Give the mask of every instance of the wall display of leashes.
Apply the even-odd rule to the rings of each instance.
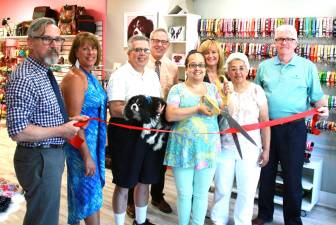
[[[243,38],[258,38],[273,37],[275,28],[283,24],[290,24],[295,26],[299,37],[312,37],[325,38],[336,37],[336,17],[305,17],[303,18],[238,18],[200,19],[198,26],[199,35],[201,38],[212,37],[219,37],[230,38],[234,37]]]
[[[208,39],[219,41],[223,50],[225,58],[234,52],[241,52],[247,55],[250,60],[259,61],[276,56],[277,52],[273,41],[275,28],[283,24],[289,24],[295,26],[299,37],[298,45],[295,51],[298,55],[321,65],[327,66],[332,68],[336,63],[336,17],[305,17],[303,18],[238,18],[200,19],[198,25],[198,31],[201,41]],[[336,71],[328,71],[328,69],[319,70],[319,76],[321,85],[330,88],[336,87]],[[306,119],[306,123],[308,130],[312,130],[312,126],[320,130],[335,133],[336,129],[335,121],[319,121],[313,124],[311,119]],[[326,95],[328,102],[328,107],[331,113],[336,113],[336,107],[335,96],[330,95]],[[255,67],[251,67],[249,73],[248,79],[254,79],[256,75],[257,71]]]
[[[336,32],[336,17],[307,17],[303,18],[239,18],[217,19],[199,19],[198,32],[201,40],[208,39],[216,39],[220,41],[224,52],[225,57],[234,52],[241,52],[246,54],[250,59],[257,60],[261,60],[273,57],[277,54],[276,49],[272,40],[275,28],[283,24],[290,24],[295,26],[300,40],[295,53],[314,62],[331,64],[336,63],[336,46],[335,42]],[[319,40],[322,40],[327,43],[321,44]],[[301,44],[301,39],[305,40]]]

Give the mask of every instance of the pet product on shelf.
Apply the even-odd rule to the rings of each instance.
[[[304,162],[306,163],[310,163],[311,154],[313,150],[314,146],[314,142],[310,141],[309,140],[306,144],[306,147],[304,155]]]
[[[172,27],[168,27],[168,32],[170,41],[185,41],[185,27],[183,26],[170,26]]]

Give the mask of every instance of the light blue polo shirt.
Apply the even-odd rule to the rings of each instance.
[[[310,106],[310,102],[315,102],[323,98],[323,92],[320,83],[316,66],[310,61],[295,54],[288,64],[281,63],[278,56],[264,61],[259,64],[255,81],[258,84],[262,86],[266,94],[268,101],[270,119],[282,118],[288,116],[308,110]]]

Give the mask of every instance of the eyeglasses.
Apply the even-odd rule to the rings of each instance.
[[[169,43],[170,42],[166,40],[152,39],[150,40],[153,41],[154,44],[158,44],[161,43],[163,45],[168,45]]]
[[[133,51],[134,51],[139,54],[139,53],[144,52],[142,53],[149,54],[150,53],[150,49],[148,48],[134,48],[130,50]]]
[[[196,69],[197,67],[201,68],[201,69],[206,67],[207,66],[203,63],[195,64],[197,63],[192,63],[188,65],[189,68]]]
[[[62,45],[64,43],[65,39],[61,37],[57,36],[59,37],[43,36],[34,36],[36,37],[32,37],[36,39],[41,39],[43,44],[46,45],[50,45],[54,40],[57,45]]]
[[[296,40],[292,38],[278,38],[276,39],[275,40],[275,41],[281,43],[285,41],[287,42],[285,43],[290,43]]]

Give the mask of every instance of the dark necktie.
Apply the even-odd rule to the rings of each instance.
[[[156,62],[155,60],[155,71],[157,74],[159,78],[160,81],[160,69],[161,63],[158,59]]]
[[[64,120],[64,122],[68,122],[69,121],[67,113],[66,114],[64,103],[60,92],[59,87],[55,78],[51,70],[49,69],[47,73],[48,77],[54,92],[57,99],[58,103],[62,116]]]

